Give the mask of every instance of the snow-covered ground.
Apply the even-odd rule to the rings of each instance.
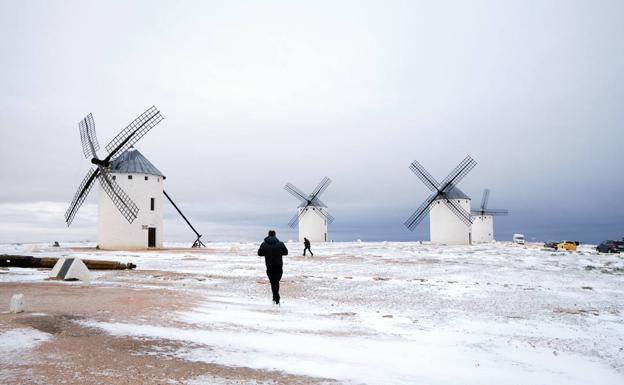
[[[10,367],[9,364],[19,359],[20,365],[27,365],[31,363],[29,356],[30,350],[51,338],[50,334],[46,333],[30,328],[18,328],[4,331],[0,330],[0,383],[7,384],[12,382],[20,376],[20,372]]]
[[[88,319],[76,322],[114,335],[177,342],[175,351],[163,352],[187,360],[278,371],[347,383],[388,384],[624,384],[624,259],[617,255],[597,254],[589,245],[576,252],[556,252],[504,243],[458,247],[400,242],[336,243],[313,245],[314,257],[300,257],[301,245],[288,243],[291,254],[285,260],[281,307],[273,306],[262,260],[256,256],[257,244],[209,244],[209,251],[201,253],[190,251],[116,252],[51,248],[45,245],[0,245],[0,253],[39,255],[71,255],[91,259],[110,259],[133,263],[150,273],[135,277],[132,273],[94,272],[94,283],[150,287],[156,284],[200,299],[198,307],[169,314],[147,325],[144,321]],[[45,272],[29,269],[11,269],[0,274],[0,282],[43,280]],[[158,271],[179,273],[179,277],[159,282]],[[218,383],[213,377],[194,378],[191,384]]]

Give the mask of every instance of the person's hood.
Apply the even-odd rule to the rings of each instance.
[[[267,236],[264,240],[267,244],[272,245],[276,244],[280,242],[278,238],[275,236]]]

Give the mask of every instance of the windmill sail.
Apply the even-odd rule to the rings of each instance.
[[[71,225],[76,214],[79,208],[81,207],[89,193],[94,183],[93,183],[99,172],[99,169],[95,169],[91,168],[87,173],[83,180],[79,186],[65,214],[65,219],[67,226]]]
[[[457,199],[456,196],[466,196],[456,186],[477,164],[470,156],[466,156],[463,161],[451,171],[441,182],[437,182],[435,178],[416,160],[410,164],[410,168],[432,193],[412,214],[404,223],[407,228],[412,231],[418,226],[430,211],[433,203],[438,200],[442,200],[447,208],[452,212],[467,226],[472,225],[472,219],[470,213],[465,209],[452,200]]]
[[[508,209],[488,209],[487,206],[489,202],[490,190],[488,189],[484,189],[480,209],[471,209],[471,214],[477,216],[483,216],[487,215],[494,216],[505,216],[509,214]]]
[[[97,156],[96,151],[100,149],[95,129],[95,125],[92,114],[90,112],[84,119],[79,122],[79,128],[83,152],[86,159],[96,158]]]
[[[332,180],[328,177],[324,177],[314,190],[308,195],[291,183],[287,183],[284,187],[285,190],[298,199],[301,203],[298,210],[288,223],[291,228],[296,227],[299,221],[308,208],[312,207],[317,214],[321,216],[327,223],[331,223],[334,221],[334,217],[329,214],[326,210],[321,210],[319,209],[328,207],[320,200],[320,196],[325,192]],[[320,208],[317,210],[314,208]]]
[[[94,116],[90,113],[78,123],[83,153],[87,159],[91,158],[91,163],[98,166],[94,169],[90,169],[79,186],[65,214],[65,219],[68,226],[72,223],[79,209],[83,204],[91,189],[97,177],[102,188],[110,198],[124,218],[131,224],[136,218],[139,210],[137,206],[123,190],[108,174],[112,161],[118,158],[152,128],[164,119],[159,112],[153,105],[117,135],[106,147],[110,154],[104,159],[99,159],[96,152],[100,148],[95,129]]]
[[[132,146],[152,128],[163,120],[163,118],[159,110],[152,106],[133,121],[116,136],[106,145],[106,149],[109,153],[108,161],[113,160],[123,153]]]

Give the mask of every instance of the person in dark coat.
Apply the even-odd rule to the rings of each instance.
[[[310,248],[311,244],[309,240],[308,239],[304,237],[304,249],[303,256],[306,256],[306,250],[310,252],[311,256],[313,256],[314,255]]]
[[[274,230],[270,230],[268,235],[258,249],[258,256],[265,256],[266,273],[270,281],[274,304],[280,305],[279,284],[283,274],[283,261],[282,256],[288,255],[288,250],[284,244],[277,238]]]

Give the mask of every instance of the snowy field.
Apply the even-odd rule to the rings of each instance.
[[[318,379],[317,383],[378,384],[624,384],[624,259],[617,255],[597,254],[589,245],[576,252],[543,251],[538,245],[518,246],[506,243],[460,247],[448,247],[402,242],[313,244],[314,257],[302,257],[300,244],[287,244],[292,254],[285,259],[281,306],[273,306],[262,259],[256,256],[257,244],[210,244],[207,251],[106,252],[87,249],[52,248],[45,245],[0,245],[0,253],[45,256],[71,255],[89,259],[110,259],[137,264],[136,272],[93,272],[93,286],[157,287],[184,293],[197,302],[193,309],[165,313],[159,318],[95,318],[76,321],[80,326],[113,335],[147,340],[176,342],[163,351],[144,354],[162,354],[190,361],[281,372]],[[19,355],[51,341],[55,337],[34,329],[6,329],[0,320],[0,365],[8,354]],[[44,281],[47,271],[13,268],[0,272],[0,284]],[[188,384],[227,383],[208,375],[187,380]],[[87,244],[64,245],[65,247],[94,246]],[[10,378],[10,370],[0,374]]]

